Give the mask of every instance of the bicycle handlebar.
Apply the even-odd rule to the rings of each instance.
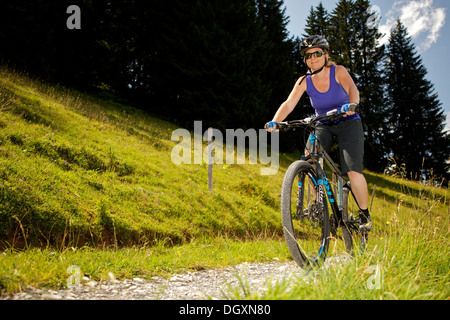
[[[348,104],[339,109],[335,109],[328,112],[326,114],[311,118],[311,117],[306,118],[301,120],[297,120],[282,122],[277,123],[274,129],[279,130],[286,131],[290,129],[307,125],[313,125],[320,121],[324,120],[329,121],[335,121],[341,118],[348,112],[359,112],[359,105],[355,104]],[[265,129],[269,129],[270,127],[269,123],[265,124]]]

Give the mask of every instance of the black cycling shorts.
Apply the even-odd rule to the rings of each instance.
[[[316,135],[320,144],[327,153],[329,153],[334,144],[336,138],[339,149],[341,170],[344,175],[351,171],[355,171],[363,174],[364,136],[361,120],[345,120],[334,124],[319,124],[316,130]],[[310,141],[308,139],[307,148],[309,149],[310,145]]]

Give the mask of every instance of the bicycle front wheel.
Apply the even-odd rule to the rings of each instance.
[[[312,165],[305,161],[295,161],[288,169],[285,175],[282,187],[281,204],[282,223],[285,237],[288,247],[296,263],[301,267],[311,267],[317,264],[321,261],[325,260],[329,242],[330,226],[328,210],[325,193],[322,185]]]

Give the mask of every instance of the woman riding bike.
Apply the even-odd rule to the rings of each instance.
[[[301,53],[305,60],[310,72],[298,80],[288,98],[280,107],[269,125],[269,131],[275,130],[278,122],[283,121],[294,109],[305,92],[310,96],[311,104],[316,112],[317,116],[325,114],[329,111],[350,104],[359,104],[360,100],[359,92],[353,80],[344,66],[338,66],[330,60],[329,55],[330,46],[327,40],[320,36],[310,36],[302,41],[301,48]],[[354,112],[348,112],[342,119],[332,123],[321,123],[316,132],[318,141],[326,151],[330,152],[336,137],[339,147],[342,173],[349,177],[353,192],[360,207],[359,215],[361,231],[371,231],[372,223],[368,208],[368,189],[366,180],[363,174],[364,135],[360,116]]]

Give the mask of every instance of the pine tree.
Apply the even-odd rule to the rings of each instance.
[[[267,68],[270,62],[267,47],[267,35],[263,31],[257,17],[256,8],[253,1],[242,1],[238,0],[217,2],[209,0],[198,1],[177,1],[174,6],[174,13],[169,17],[168,32],[164,39],[160,59],[161,64],[165,66],[165,76],[159,79],[170,93],[172,108],[164,108],[172,117],[182,121],[183,125],[192,125],[194,120],[203,120],[205,126],[210,125],[220,129],[235,128],[262,127],[265,120],[267,103],[271,95],[271,83],[264,81]]]
[[[314,35],[322,35],[328,38],[329,28],[329,15],[327,11],[321,1],[316,8],[311,7],[309,16],[307,18],[307,23],[305,29],[306,34],[302,35],[306,37]]]
[[[264,83],[269,84],[270,92],[270,96],[266,103],[265,112],[260,115],[270,120],[272,118],[274,111],[286,97],[292,88],[292,83],[296,81],[295,76],[295,65],[291,63],[292,52],[294,51],[295,43],[292,39],[288,38],[288,32],[287,27],[288,19],[284,8],[282,8],[284,1],[274,0],[255,0],[258,26],[262,32],[261,37],[265,40],[262,54],[267,61],[267,65],[263,67],[263,79]]]
[[[83,3],[82,20],[82,30],[69,30],[66,26],[66,21],[69,16],[66,11],[71,2],[66,1],[50,0],[46,1],[40,0],[24,0],[20,1],[4,0],[0,2],[0,41],[1,45],[0,54],[0,61],[46,80],[84,89],[89,88],[98,84],[98,78],[100,71],[98,61],[102,59],[105,53],[99,46],[97,41],[99,20],[96,11],[103,1],[95,1],[95,4],[90,1]]]
[[[356,51],[357,39],[357,33],[354,13],[355,5],[352,0],[340,0],[330,16],[330,22],[328,38],[332,49],[331,54],[332,57],[338,64],[343,65],[348,69],[351,74],[355,74],[355,70],[354,61],[355,63],[354,55]]]
[[[385,95],[385,78],[383,74],[383,67],[385,56],[385,47],[379,45],[379,41],[383,35],[378,31],[375,14],[371,9],[369,0],[356,0],[353,5],[352,16],[355,40],[352,49],[353,61],[353,73],[357,87],[359,88],[361,98],[360,103],[361,115],[363,119],[366,140],[365,147],[365,158],[364,162],[366,167],[373,170],[382,170],[385,164],[384,158],[388,151],[386,144],[386,140],[388,129],[386,123],[386,113],[387,105]]]
[[[434,173],[438,175],[445,174],[445,160],[448,159],[450,148],[448,135],[444,134],[444,126],[445,116],[432,84],[426,79],[427,71],[415,49],[405,27],[399,19],[396,26],[391,32],[388,48],[388,58],[386,64],[387,75],[389,79],[388,96],[391,107],[389,121],[390,126],[389,138],[391,150],[395,157],[397,163],[405,163],[408,174],[411,178],[416,178],[422,169],[428,170],[433,169]]]

